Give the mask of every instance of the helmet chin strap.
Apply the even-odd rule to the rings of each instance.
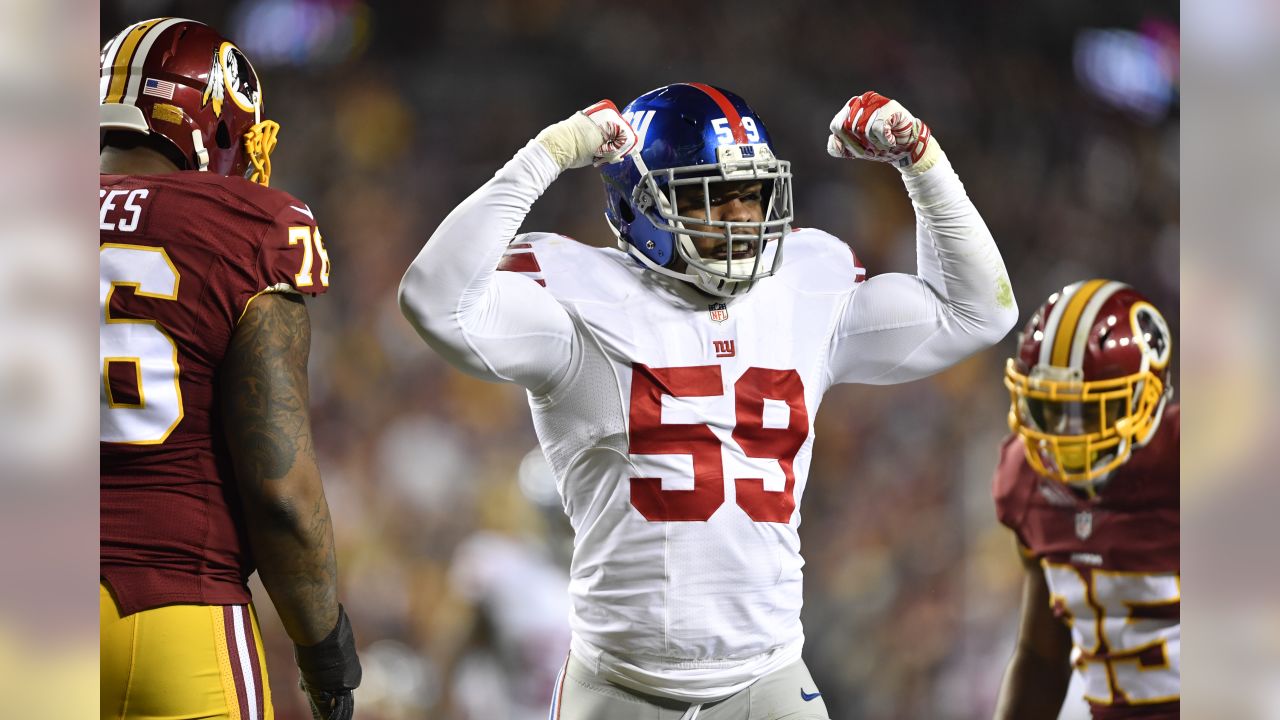
[[[659,274],[689,283],[704,293],[718,297],[733,298],[754,286],[754,280],[748,279],[737,281],[729,281],[692,268],[693,272],[680,272],[658,264],[645,255],[637,246],[628,241],[621,230],[611,222],[606,214],[606,221],[617,239],[619,249],[626,252],[639,261],[647,268]],[[677,249],[675,256],[687,262]],[[690,269],[686,264],[686,270]]]
[[[682,273],[657,264],[649,258],[635,246],[620,237],[619,242],[619,247],[641,262],[648,269],[662,275],[683,281],[710,295],[726,298],[732,298],[748,289],[754,283],[750,280],[734,281],[729,281],[696,271],[692,273]]]
[[[207,170],[209,159],[209,154],[203,143],[202,135],[199,130],[192,130],[193,145],[198,165],[195,169],[202,172]]]
[[[708,261],[698,253],[691,236],[682,232],[673,232],[675,253],[685,264],[685,273],[679,276],[705,293],[719,297],[732,298],[747,291],[754,285],[756,278],[729,279],[699,268],[697,264],[724,264],[723,273],[728,274],[733,267],[730,261]],[[660,207],[669,209],[669,202],[664,195],[656,199]],[[685,230],[684,221],[675,221],[676,228]],[[691,258],[697,258],[698,263],[692,263]],[[732,239],[728,237],[727,242],[731,243]]]
[[[733,297],[750,289],[759,278],[755,276],[755,271],[764,261],[764,242],[757,249],[759,255],[737,260],[708,260],[698,253],[691,236],[684,233],[673,233],[676,238],[678,253],[685,263],[699,288],[711,294],[723,297]],[[699,264],[711,266],[711,272],[698,268]],[[698,264],[690,262],[692,256],[697,258]],[[676,225],[683,229],[683,222],[677,221]],[[729,243],[733,242],[732,237],[725,239]],[[726,277],[731,274],[739,276],[734,278]]]
[[[674,232],[676,254],[685,264],[685,272],[679,275],[680,278],[692,284],[703,292],[717,297],[732,298],[749,290],[755,284],[755,278],[744,278],[740,280],[729,279],[701,269],[690,262],[690,256],[697,257],[700,263],[709,263],[697,251],[690,235]],[[731,266],[729,261],[723,261],[725,273],[729,272]],[[676,221],[677,228],[684,229],[684,222]],[[722,261],[709,261],[718,264]]]
[[[748,279],[738,280],[727,280],[699,272],[698,279],[694,284],[703,292],[720,297],[731,298],[743,293],[753,287],[755,280]]]
[[[752,288],[756,282],[756,278],[745,278],[738,280],[731,280],[693,267],[691,274],[693,278],[692,282],[702,291],[720,297],[731,298],[743,293]]]

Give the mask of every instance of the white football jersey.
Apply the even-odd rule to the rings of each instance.
[[[685,282],[654,274],[617,249],[595,249],[559,235],[534,234],[518,237],[506,259],[511,266],[540,268],[539,279],[572,317],[582,343],[581,357],[553,393],[529,396],[535,428],[555,475],[576,536],[571,575],[573,651],[581,660],[624,675],[628,683],[659,687],[714,675],[716,687],[745,682],[798,659],[803,637],[800,622],[802,591],[798,504],[803,492],[813,441],[812,420],[832,379],[829,358],[832,334],[851,287],[863,273],[847,245],[817,230],[801,230],[788,235],[782,272],[727,303],[704,295]]]
[[[530,205],[559,173],[555,161],[534,141],[446,219],[407,272],[401,287],[401,307],[425,339],[455,365],[484,378],[517,382],[527,388],[535,427],[576,534],[570,581],[572,653],[602,677],[642,691],[692,702],[709,702],[735,693],[763,675],[798,659],[803,645],[799,513],[814,440],[813,425],[823,393],[837,382],[894,383],[926,376],[1000,340],[1018,317],[999,253],[945,157],[929,173],[906,181],[917,209],[920,275],[885,274],[867,281],[848,245],[819,230],[795,230],[786,237],[781,270],[734,299],[712,298],[684,282],[653,273],[619,250],[592,248],[556,234],[514,234]]]

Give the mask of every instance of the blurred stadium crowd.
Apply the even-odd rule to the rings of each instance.
[[[821,227],[848,241],[871,273],[914,270],[913,212],[895,174],[877,166],[833,161],[824,152],[827,121],[847,97],[870,88],[899,99],[932,126],[1002,248],[1024,318],[1053,290],[1078,279],[1102,275],[1134,284],[1162,309],[1179,338],[1178,7],[1174,4],[1012,2],[868,4],[742,0],[731,5],[655,0],[642,6],[593,0],[379,3],[272,0],[226,4],[122,0],[101,5],[101,38],[140,18],[173,14],[205,20],[239,42],[263,78],[268,113],[282,125],[272,184],[310,203],[319,221],[334,266],[331,294],[311,303],[314,332],[311,374],[315,433],[338,538],[342,594],[356,629],[367,674],[357,698],[360,718],[520,718],[525,685],[538,662],[563,663],[555,625],[525,618],[531,608],[561,608],[554,588],[565,537],[531,460],[520,484],[517,469],[535,441],[522,390],[473,381],[446,366],[414,334],[395,304],[400,275],[442,218],[541,128],[604,96],[619,103],[670,81],[698,80],[734,89],[766,119],[780,155],[793,161],[798,224]],[[1000,377],[1014,338],[934,378],[892,388],[846,387],[832,392],[817,418],[818,441],[803,507],[806,659],[829,707],[841,718],[974,718],[989,714],[1014,637],[1021,572],[1010,535],[995,523],[988,489],[1008,405]],[[525,229],[557,231],[593,245],[611,244],[596,174],[569,172],[537,203]],[[279,719],[304,718],[288,642],[257,585]],[[520,634],[540,637],[524,671],[510,670]]]

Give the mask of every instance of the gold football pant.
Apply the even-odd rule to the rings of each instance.
[[[259,627],[252,605],[205,606],[201,605],[173,605],[143,611],[122,618],[108,588],[100,582],[100,711],[102,720],[270,720],[274,718]]]

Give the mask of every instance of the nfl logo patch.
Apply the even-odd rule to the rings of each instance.
[[[727,306],[725,303],[713,303],[708,305],[711,320],[718,323],[721,323],[728,319]]]
[[[1093,517],[1091,512],[1087,511],[1079,511],[1075,517],[1075,532],[1078,538],[1082,540],[1088,539],[1092,533],[1093,525]]]

